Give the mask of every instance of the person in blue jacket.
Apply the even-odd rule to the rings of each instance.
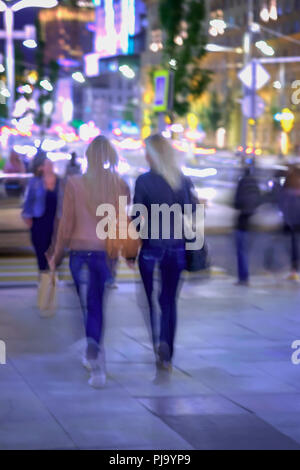
[[[23,206],[22,217],[31,232],[31,240],[36,254],[39,271],[44,272],[49,270],[48,262],[46,257],[46,253],[50,248],[55,227],[56,218],[58,210],[59,192],[59,180],[54,172],[53,163],[48,159],[44,153],[40,152],[33,160],[32,169],[34,176],[30,180],[27,187]]]

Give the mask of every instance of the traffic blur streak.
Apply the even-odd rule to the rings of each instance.
[[[182,160],[183,173],[191,178],[195,186],[200,199],[207,201],[206,220],[206,227],[208,231],[213,227],[219,226],[226,231],[232,231],[235,223],[235,211],[233,207],[234,194],[238,180],[242,172],[241,160],[230,152],[219,152],[203,155],[186,154],[178,151],[179,156]],[[24,232],[25,228],[20,216],[20,209],[23,198],[12,198],[7,195],[5,189],[5,181],[12,180],[17,178],[26,181],[33,175],[29,174],[6,174],[0,171],[0,231],[6,231],[8,240],[10,230]],[[127,180],[133,193],[136,178],[142,173],[146,172],[148,167],[142,142],[137,143],[134,139],[127,139],[123,149],[119,148],[120,159],[118,170],[123,177]],[[267,194],[271,192],[274,184],[274,173],[282,172],[281,181],[283,185],[288,167],[284,165],[274,165],[274,161],[265,159],[266,165],[257,161],[256,176],[262,193]],[[55,166],[55,171],[63,177],[70,157],[71,147],[68,152],[54,152],[51,156]],[[85,167],[85,158],[79,156],[83,155],[84,147],[77,148],[76,152],[83,172]],[[266,207],[261,218],[265,224],[272,211]],[[0,244],[4,247],[7,240],[2,234]],[[134,140],[135,144],[131,145]]]
[[[30,179],[33,175],[30,173],[23,174],[17,173],[14,174],[12,173],[7,174],[9,173],[0,172],[0,182],[1,180],[18,179],[22,179],[26,180]]]

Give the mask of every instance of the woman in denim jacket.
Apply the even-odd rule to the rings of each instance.
[[[49,269],[48,262],[45,254],[49,250],[53,236],[58,207],[59,180],[54,172],[52,162],[43,154],[38,154],[33,161],[33,169],[34,177],[29,181],[25,195],[24,205],[23,206],[22,217],[31,232],[31,240],[35,251],[40,272],[47,272]]]

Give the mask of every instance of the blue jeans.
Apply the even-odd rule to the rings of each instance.
[[[246,231],[236,230],[236,247],[237,251],[238,271],[238,277],[240,282],[247,282],[249,279],[249,272],[248,249],[248,234]]]
[[[176,330],[177,318],[177,293],[182,271],[185,269],[185,248],[170,248],[162,249],[148,248],[142,249],[139,258],[139,267],[146,293],[149,306],[150,320],[152,335],[152,339],[155,351],[158,349],[159,360],[171,362],[174,352],[174,342]],[[154,272],[157,264],[161,273],[160,286],[159,302],[161,313],[160,325],[158,324],[157,317],[155,310],[155,302],[153,301],[154,279]]]
[[[103,325],[103,305],[106,282],[108,281],[111,275],[107,263],[107,254],[103,251],[90,252],[86,251],[73,251],[70,255],[70,268],[82,309],[84,317],[85,328],[88,345],[87,348],[87,359],[96,359],[100,350],[100,346],[102,341]]]
[[[299,235],[300,229],[299,231],[299,226],[298,226],[294,228],[290,228],[291,242],[291,268],[294,272],[299,270],[299,252],[298,241]]]

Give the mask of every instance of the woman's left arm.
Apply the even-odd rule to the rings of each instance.
[[[71,180],[69,180],[66,185],[64,193],[62,215],[59,221],[59,223],[55,245],[54,252],[52,259],[52,264],[58,265],[63,257],[64,251],[66,247],[69,243],[72,237],[73,230],[75,221],[75,212],[74,189]]]
[[[33,216],[33,207],[35,202],[36,194],[35,190],[34,179],[31,179],[29,182],[25,192],[22,214],[21,214],[23,219],[27,225],[31,225]]]

